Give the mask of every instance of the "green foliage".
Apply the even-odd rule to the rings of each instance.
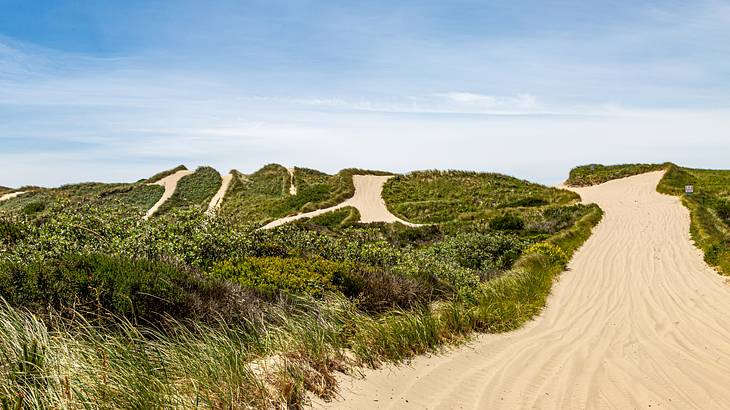
[[[478,271],[488,272],[509,269],[520,255],[525,245],[524,241],[513,235],[497,233],[486,233],[470,232],[448,237],[428,250],[438,257],[454,261],[462,267]]]
[[[49,309],[62,312],[73,310],[103,316],[110,314],[148,322],[158,322],[164,314],[179,318],[200,317],[211,307],[220,306],[230,293],[222,282],[207,279],[193,272],[161,262],[95,254],[68,254],[53,263],[40,262],[22,263],[3,262],[0,266],[0,296],[13,305],[20,306],[42,313]]]
[[[174,208],[189,208],[196,209],[201,211],[206,209],[210,201],[221,186],[222,179],[219,173],[214,169],[210,167],[200,167],[195,172],[180,179],[174,194],[158,209],[157,216]]]
[[[360,215],[356,208],[352,207],[347,207],[339,209],[309,219],[308,223],[315,225],[322,226],[332,229],[339,229],[351,226],[359,221]]]
[[[178,165],[177,167],[160,172],[156,174],[145,180],[146,183],[150,184],[158,181],[179,171],[185,170],[189,169],[184,165]]]
[[[329,195],[331,187],[325,184],[314,184],[298,190],[297,195],[291,195],[276,204],[270,211],[270,215],[274,217],[282,217],[299,210],[304,209],[306,205],[318,203],[327,199]]]
[[[237,262],[227,261],[215,265],[212,270],[213,275],[222,278],[236,281],[246,288],[250,288],[270,297],[280,292],[299,294],[305,294],[321,298],[327,290],[334,290],[333,283],[335,276],[341,276],[343,270],[350,267],[338,263],[319,259],[264,257],[260,258],[250,257]]]
[[[506,214],[493,218],[490,222],[490,228],[495,230],[506,231],[519,231],[523,229],[525,225],[523,219],[516,215],[511,213],[506,213]]]
[[[564,262],[549,255],[570,255],[586,239],[601,216],[598,206],[571,205],[575,195],[507,178],[491,187],[485,174],[454,173],[455,200],[475,212],[455,213],[449,224],[410,227],[394,224],[346,224],[345,210],[271,230],[257,230],[255,224],[272,217],[272,209],[288,203],[294,213],[353,195],[352,174],[370,171],[346,170],[334,176],[296,168],[295,182],[300,190],[323,185],[331,187],[322,202],[290,202],[287,169],[272,164],[256,175],[235,174],[221,215],[208,219],[197,206],[170,210],[148,222],[113,205],[127,195],[142,201],[144,184],[111,184],[74,186],[63,197],[42,189],[32,200],[51,199],[39,217],[0,212],[0,288],[15,308],[0,304],[0,357],[3,363],[37,363],[13,375],[0,364],[0,397],[14,398],[20,391],[27,408],[79,408],[100,403],[109,408],[184,408],[193,405],[206,408],[270,408],[302,405],[307,389],[324,398],[334,393],[333,371],[352,365],[375,365],[385,360],[399,361],[461,340],[474,331],[502,331],[516,328],[539,312]],[[510,213],[524,221],[524,229],[510,233],[495,232],[486,221]],[[483,198],[479,186],[498,194]],[[555,246],[543,245],[525,249],[539,240]],[[440,181],[433,189],[446,189],[447,181]]]
[[[27,204],[22,208],[22,212],[26,215],[32,215],[43,211],[46,207],[46,203],[42,201],[34,201],[36,202],[31,202]]]
[[[610,165],[609,166],[597,164],[587,165],[577,167],[571,170],[566,184],[570,186],[582,187],[600,184],[611,180],[623,178],[653,171],[657,171],[666,169],[672,164],[667,163],[663,164],[632,164]]]
[[[487,216],[495,209],[502,208],[532,206],[539,204],[566,204],[579,200],[578,196],[571,192],[543,186],[500,174],[453,171],[421,171],[394,177],[385,184],[383,194],[385,201],[392,213],[408,221],[422,223],[436,223],[460,220],[471,220]]]

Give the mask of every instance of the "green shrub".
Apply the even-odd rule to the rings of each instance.
[[[29,203],[23,207],[22,212],[26,215],[31,215],[36,214],[45,210],[46,206],[46,203],[41,201],[37,201]]]
[[[119,315],[132,319],[156,323],[166,314],[177,318],[200,317],[213,311],[223,314],[235,308],[231,304],[231,288],[224,283],[205,278],[193,272],[162,262],[96,254],[85,255],[77,254],[68,254],[59,260],[53,261],[22,263],[0,262],[0,296],[12,305],[27,308],[33,311],[43,313],[49,308],[60,312],[73,311],[87,312],[103,316],[108,314]]]
[[[520,255],[525,245],[524,241],[512,234],[468,232],[450,236],[430,248],[430,252],[437,256],[454,261],[463,267],[480,271],[505,270],[510,268]]]
[[[216,264],[211,271],[213,275],[224,279],[236,281],[243,286],[254,290],[270,297],[276,296],[279,292],[297,294],[305,294],[320,298],[327,291],[335,290],[333,283],[335,276],[340,275],[348,266],[321,259],[287,258],[272,257],[249,257],[239,261],[226,261]]]
[[[523,229],[525,225],[523,219],[516,215],[511,213],[507,213],[495,218],[490,221],[490,228],[495,230],[506,231],[519,231]]]
[[[409,309],[418,306],[431,299],[431,295],[427,286],[413,278],[384,270],[361,265],[349,264],[346,269],[340,270],[333,280],[338,289],[346,296],[354,301],[361,310],[370,313],[377,313],[386,311],[393,308]]]

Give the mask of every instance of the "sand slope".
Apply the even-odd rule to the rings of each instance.
[[[361,217],[360,221],[364,223],[381,222],[391,223],[396,222],[411,226],[418,226],[400,219],[388,211],[382,196],[382,191],[384,183],[393,176],[354,175],[353,180],[355,191],[353,197],[335,206],[293,216],[283,218],[273,221],[262,228],[267,229],[282,225],[299,219],[310,218],[335,210],[351,206],[357,208]]]
[[[214,214],[220,206],[221,206],[226,193],[234,176],[232,173],[222,176],[222,182],[220,187],[209,203],[206,213],[210,215]]]
[[[293,168],[287,168],[287,170],[290,176],[290,187],[289,192],[291,196],[297,195],[298,190],[297,189],[296,185],[294,183],[294,173],[295,169]]]
[[[499,335],[483,335],[468,346],[437,357],[419,357],[409,366],[365,372],[365,381],[342,377],[342,391],[345,401],[328,404],[333,408],[366,408],[605,409],[663,408],[668,409],[718,409],[730,407],[730,290],[724,279],[704,264],[701,253],[689,242],[689,213],[675,197],[658,194],[654,189],[663,174],[655,172],[606,183],[600,186],[576,189],[586,201],[598,203],[606,212],[605,217],[555,286],[547,308],[539,318],[517,331]]]
[[[6,194],[0,196],[0,202],[1,202],[12,199],[25,193],[27,192],[15,192]]]
[[[150,185],[158,185],[163,186],[165,190],[161,198],[149,209],[143,219],[149,219],[175,192],[179,180],[185,176],[192,174],[195,171],[185,170],[180,170],[153,183]]]

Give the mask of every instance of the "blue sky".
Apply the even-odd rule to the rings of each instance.
[[[730,148],[730,1],[390,1],[386,2],[320,1],[0,1],[0,185],[56,185],[68,182],[135,180],[180,163],[193,167],[207,163],[224,172],[233,167],[247,173],[270,161],[331,171],[353,166],[401,171],[426,168],[455,168],[498,171],[545,183],[559,182],[573,165],[593,162],[674,161],[692,166],[727,167]]]

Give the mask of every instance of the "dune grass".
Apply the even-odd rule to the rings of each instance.
[[[595,164],[580,166],[572,169],[566,182],[568,186],[582,187],[600,184],[614,179],[618,179],[649,172],[667,169],[670,165],[668,162],[663,164],[633,164],[605,165]]]
[[[161,206],[156,215],[162,214],[172,209],[176,208],[180,209],[189,208],[203,210],[207,209],[208,204],[220,187],[222,183],[222,179],[218,171],[210,167],[199,167],[194,173],[187,175],[180,179],[174,194]]]
[[[162,179],[179,171],[189,169],[184,165],[178,165],[178,166],[168,170],[162,171],[146,179],[144,182],[150,184],[158,181]]]
[[[408,221],[418,223],[439,223],[463,220],[485,219],[495,215],[495,211],[510,208],[528,208],[549,205],[563,205],[578,201],[579,197],[571,192],[547,187],[499,174],[456,171],[420,171],[394,177],[385,184],[383,194],[387,206],[394,214]]]

